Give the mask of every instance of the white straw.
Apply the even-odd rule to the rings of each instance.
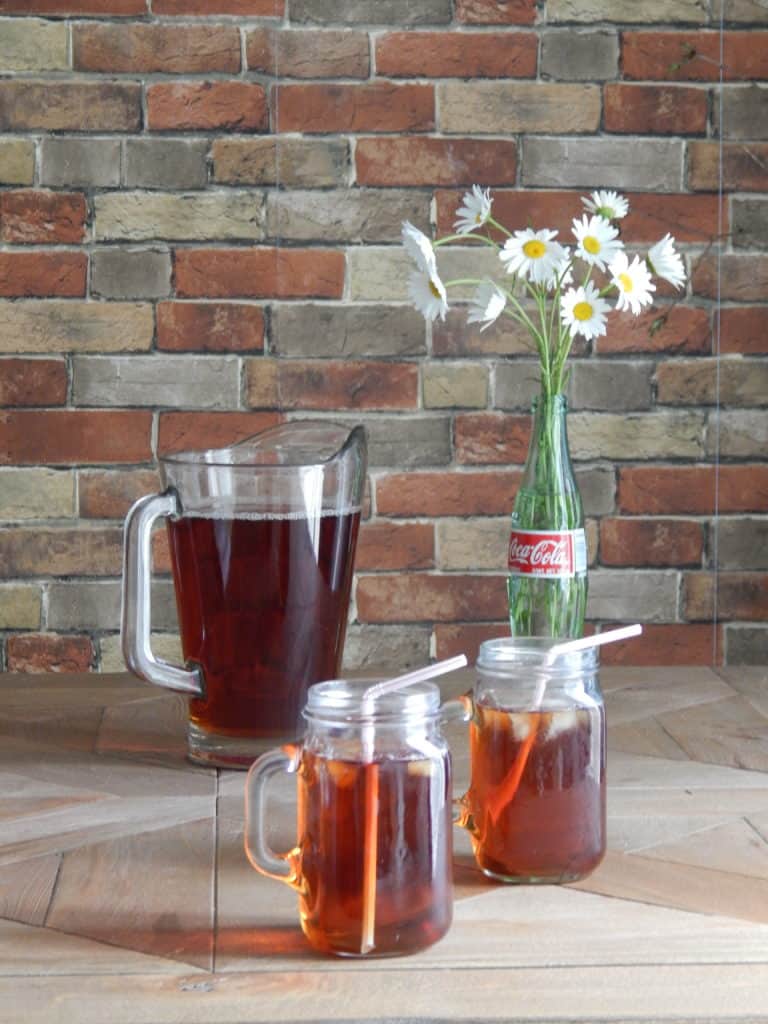
[[[586,637],[564,642],[556,645],[550,649],[548,658],[552,660],[561,654],[575,652],[637,636],[642,633],[642,625],[635,624]]]
[[[371,766],[365,796],[363,867],[363,896],[361,953],[365,954],[374,948],[375,912],[375,872],[377,856],[377,832],[375,825],[378,800],[378,780],[375,767]],[[367,717],[372,716],[376,700],[380,697],[449,672],[467,665],[467,659],[463,654],[369,686],[362,695],[361,709]],[[372,764],[374,755],[374,722],[367,722],[363,725],[361,741],[363,763]]]

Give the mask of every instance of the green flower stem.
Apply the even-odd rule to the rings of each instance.
[[[508,237],[513,237],[513,233],[511,232],[501,224],[495,220],[490,214],[487,219],[486,223],[489,224],[499,230]]]
[[[496,249],[500,248],[499,244],[487,237],[482,235],[471,233],[465,234],[456,234],[444,237],[432,243],[434,248],[459,240],[463,241],[469,239],[477,240]]]

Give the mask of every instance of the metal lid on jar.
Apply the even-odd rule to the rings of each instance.
[[[309,688],[307,703],[303,713],[305,718],[320,719],[345,722],[395,721],[413,717],[426,717],[438,714],[441,703],[441,694],[438,686],[429,682],[422,682],[383,696],[372,702],[364,701],[364,692],[376,683],[375,679],[339,679],[317,683]]]
[[[505,637],[486,641],[481,644],[477,661],[477,671],[498,675],[518,676],[522,673],[544,673],[550,676],[563,678],[597,672],[599,663],[598,647],[594,647],[584,650],[551,656],[551,648],[564,641],[560,638],[544,637]]]

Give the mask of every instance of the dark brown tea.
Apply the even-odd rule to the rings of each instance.
[[[167,522],[183,651],[186,661],[202,666],[206,697],[189,701],[191,722],[207,733],[282,742],[299,735],[300,717],[309,685],[338,675],[345,634],[354,555],[360,511],[305,517],[214,518],[190,516]]]
[[[419,950],[439,940],[450,927],[452,894],[451,881],[452,837],[449,758],[416,760],[382,759],[366,765],[358,761],[329,760],[305,751],[300,769],[298,792],[298,828],[301,870],[300,909],[303,930],[316,950],[338,954],[399,955]],[[371,948],[365,941],[366,827],[373,822],[375,831],[375,900],[371,915]],[[366,789],[375,785],[377,796],[374,818],[366,818]]]
[[[605,795],[604,718],[602,709],[567,708],[534,712],[511,712],[477,704],[470,730],[472,781],[465,802],[465,824],[469,827],[478,865],[490,875],[508,880],[560,882],[578,879],[593,870],[603,857],[605,846]]]

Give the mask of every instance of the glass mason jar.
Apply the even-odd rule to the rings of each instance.
[[[477,864],[487,876],[506,882],[551,883],[574,881],[590,873],[600,863],[605,851],[606,818],[604,706],[598,678],[597,648],[551,657],[549,651],[555,642],[547,638],[507,638],[483,642],[479,651],[470,725],[471,784],[462,801],[463,812],[460,822],[470,832]]]
[[[567,434],[567,401],[564,395],[541,395],[534,401],[531,439],[522,481],[513,508],[508,557],[508,599],[511,636],[581,637],[583,631],[587,594],[587,553],[582,502],[571,463]]]
[[[440,690],[428,682],[380,698],[373,706],[363,704],[362,694],[372,681],[333,681],[312,685],[305,710],[306,732],[303,742],[266,753],[251,766],[246,786],[246,853],[256,870],[292,886],[298,892],[301,926],[309,942],[319,951],[349,957],[400,955],[420,950],[442,938],[452,920],[452,836],[451,761],[441,725]],[[297,845],[287,854],[277,854],[266,845],[265,788],[271,776],[281,771],[297,774]]]

